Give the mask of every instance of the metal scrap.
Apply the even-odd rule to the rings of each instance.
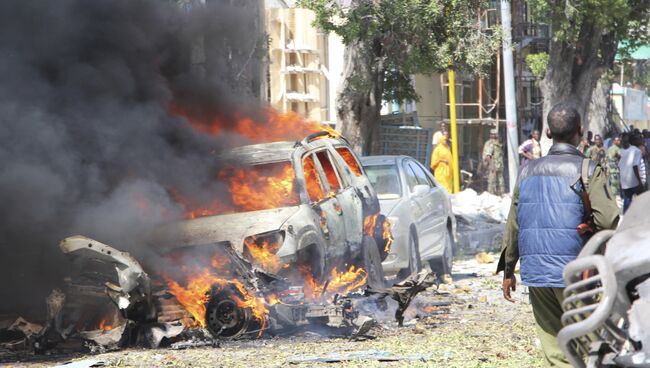
[[[366,295],[377,295],[381,298],[390,297],[398,302],[398,307],[395,313],[395,318],[399,325],[403,327],[404,313],[416,295],[437,283],[436,273],[424,270],[422,271],[411,275],[401,282],[395,284],[389,288],[372,288],[369,286],[366,290]]]

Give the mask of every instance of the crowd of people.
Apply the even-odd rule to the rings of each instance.
[[[584,156],[597,163],[607,173],[609,191],[614,195],[619,195],[623,201],[623,213],[627,210],[633,198],[647,190],[650,176],[650,133],[647,129],[642,131],[632,128],[627,132],[604,139],[601,135],[588,132],[581,140],[576,149]],[[504,148],[496,129],[491,129],[489,139],[483,144],[481,174],[487,183],[487,192],[500,196],[505,193],[504,172]],[[434,134],[433,139],[434,148],[431,158],[431,171],[441,185],[451,192],[453,179],[453,164],[449,141],[449,132],[446,123],[441,122],[439,131]],[[542,157],[539,130],[533,130],[526,141],[521,144],[518,149],[521,167]]]

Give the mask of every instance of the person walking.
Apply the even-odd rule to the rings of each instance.
[[[504,166],[503,161],[503,147],[499,140],[497,129],[490,129],[490,139],[484,144],[483,153],[483,166],[487,176],[487,190],[488,192],[499,196],[503,194],[505,190],[503,175]]]
[[[537,130],[533,130],[528,140],[525,141],[519,146],[518,151],[520,155],[520,165],[523,166],[529,161],[541,158],[541,146],[539,141],[540,137],[540,132]]]
[[[589,138],[585,137],[584,137],[578,146],[578,150],[586,157],[590,157],[591,153],[591,144]]]
[[[607,188],[607,176],[599,164],[584,157],[576,148],[583,133],[580,116],[576,109],[566,103],[559,103],[552,108],[547,117],[548,126],[547,135],[554,140],[547,156],[530,162],[521,169],[516,185],[505,231],[502,252],[496,272],[504,271],[502,290],[505,299],[514,303],[511,292],[516,289],[515,266],[520,259],[520,274],[522,283],[529,287],[529,296],[544,357],[549,365],[566,367],[570,366],[558,346],[557,335],[562,326],[561,320],[564,284],[562,273],[565,265],[576,258],[589,236],[585,228],[595,231],[615,228],[619,218],[619,211]]]
[[[594,137],[594,144],[590,150],[590,159],[600,164],[603,169],[607,169],[606,155],[606,151],[604,147],[604,143],[602,138],[598,133]]]
[[[641,176],[642,156],[640,149],[636,145],[637,135],[631,135],[627,133],[623,133],[621,137],[622,148],[620,152],[619,171],[620,169],[620,182],[623,200],[623,213],[625,213],[630,205],[634,196],[642,193],[645,190]]]
[[[650,173],[650,165],[649,167],[650,159],[650,154],[648,153],[648,149],[645,143],[645,140],[642,133],[637,131],[635,134],[635,140],[634,138],[635,146],[641,151],[641,155],[642,159],[639,169],[642,182],[644,185],[644,187],[647,187],[648,180],[648,176]]]
[[[621,140],[619,136],[612,137],[612,144],[607,150],[608,180],[610,192],[614,195],[620,195],[620,173],[618,164],[620,159],[620,150]]]
[[[432,154],[431,161],[431,170],[438,182],[450,193],[452,193],[453,163],[451,151],[448,144],[448,133],[444,132],[441,136]]]

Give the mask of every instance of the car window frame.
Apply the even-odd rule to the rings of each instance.
[[[338,155],[345,166],[345,170],[347,171],[349,175],[356,177],[362,177],[366,175],[363,166],[357,156],[350,147],[342,144],[336,144],[332,145],[337,155]],[[356,164],[360,171],[360,175],[356,175],[348,163],[338,151],[338,149],[345,149],[349,151]]]
[[[405,160],[401,163],[403,171],[405,177],[406,185],[410,194],[414,193],[414,187],[418,185],[417,182],[417,177],[410,167],[409,164],[409,160]],[[415,185],[412,187],[410,186],[408,174],[409,172],[412,174],[415,179]]]
[[[427,174],[426,170],[416,161],[414,160],[408,160],[409,164],[410,167],[411,165],[415,167],[413,170],[415,175],[418,180],[419,185],[428,185],[430,189],[432,189],[436,187]],[[420,183],[420,178],[417,174],[417,170],[415,169],[419,169],[419,170],[423,176],[423,177],[426,182],[426,184],[424,184]]]
[[[329,184],[326,177],[324,181],[322,169],[320,162],[315,154],[315,151],[309,151],[304,153],[301,157],[301,168],[303,176],[304,183],[304,192],[305,190],[307,200],[311,203],[319,203],[326,199],[328,194],[330,191]],[[310,197],[309,192],[307,188],[307,177],[305,174],[305,168],[304,161],[309,157],[311,157],[314,164],[315,169],[317,173],[320,187],[323,192],[323,198],[318,199],[314,200]]]
[[[336,162],[333,158],[330,151],[326,148],[320,149],[311,151],[315,158],[318,162],[318,166],[317,166],[320,170],[321,177],[324,177],[327,185],[327,193],[331,193],[331,192],[337,193],[347,188],[345,180],[344,181]],[[336,192],[333,191],[330,185],[329,180],[320,160],[317,154],[324,152],[331,165],[333,169],[338,182],[339,187]]]

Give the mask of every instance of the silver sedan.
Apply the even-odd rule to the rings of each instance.
[[[387,257],[382,264],[385,272],[397,273],[399,279],[421,270],[423,262],[428,262],[431,268],[440,278],[451,273],[451,269],[455,244],[454,238],[456,223],[447,191],[439,185],[427,168],[413,158],[406,156],[368,156],[361,158],[361,162],[378,196],[382,213],[386,216],[391,225],[394,241]]]

